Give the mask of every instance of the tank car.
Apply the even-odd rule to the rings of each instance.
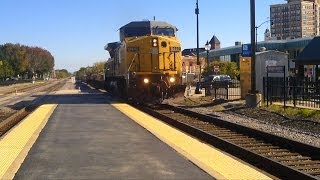
[[[158,21],[135,21],[127,24],[120,28],[120,41],[110,43],[105,46],[105,50],[109,51],[110,57],[106,64],[105,84],[107,91],[120,95],[120,96],[142,102],[153,101],[160,101],[173,95],[180,92],[184,92],[185,86],[182,82],[182,64],[181,45],[176,35],[177,29],[176,27],[166,22]]]

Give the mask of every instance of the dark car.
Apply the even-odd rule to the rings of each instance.
[[[200,87],[203,88],[209,88],[213,89],[214,88],[228,88],[231,84],[232,83],[231,79],[229,75],[210,75],[203,78],[200,83]]]

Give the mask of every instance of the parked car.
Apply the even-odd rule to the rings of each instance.
[[[232,83],[232,81],[229,75],[210,75],[203,78],[200,83],[200,87],[203,88],[212,88],[210,89],[217,88],[228,88]]]

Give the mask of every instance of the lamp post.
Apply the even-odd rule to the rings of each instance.
[[[207,41],[205,45],[205,49],[207,53],[207,59],[206,57],[207,63],[207,72],[209,72],[209,51],[211,48],[211,44]],[[205,94],[206,96],[211,95],[210,89],[207,87],[205,89]]]
[[[199,13],[198,0],[196,0],[196,6],[195,11],[197,22],[197,64],[199,67],[199,81],[196,88],[195,93],[196,94],[200,94],[201,92],[200,93],[200,89],[199,85],[200,87],[201,77],[201,64],[199,58],[199,16],[198,18]]]
[[[209,71],[209,51],[211,48],[211,44],[207,41],[205,45],[205,49],[207,53],[207,71]]]
[[[258,28],[259,28],[264,24],[270,21],[268,20],[266,21],[265,21],[258,26],[255,27],[256,38],[255,39],[256,41],[255,42],[256,50],[258,47],[257,43],[258,39],[257,41],[258,36],[257,38],[258,34],[257,32]]]

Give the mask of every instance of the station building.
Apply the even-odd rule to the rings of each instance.
[[[297,65],[293,62],[304,49],[313,39],[315,37],[305,37],[307,38],[302,38],[283,40],[268,40],[260,42],[257,42],[257,47],[258,53],[264,51],[270,51],[270,50],[283,52],[288,55],[288,67],[287,72],[290,76],[290,74],[295,74],[298,69],[303,74],[306,64],[302,65],[301,64]],[[239,68],[240,67],[240,63],[242,51],[242,44],[237,41],[235,46],[211,50],[209,52],[209,62],[216,61],[227,61],[236,62]],[[199,53],[201,58],[206,58],[207,54],[206,52]]]
[[[301,38],[282,40],[271,40],[266,37],[265,41],[257,42],[257,47],[258,53],[264,51],[279,51],[287,54],[288,64],[288,75],[295,73],[295,70],[299,69],[299,72],[303,72],[306,68],[307,64],[303,64],[299,63],[299,65],[295,65],[293,62],[310,42],[315,38],[313,37],[304,37],[306,38]],[[227,61],[236,62],[240,68],[240,63],[242,51],[242,42],[235,42],[235,45],[230,47],[211,49],[209,52],[209,62],[216,61]],[[182,52],[185,71],[187,73],[191,73],[196,75],[197,77],[199,72],[199,67],[196,62],[196,48],[192,49],[186,49]],[[207,53],[204,48],[200,48],[200,59],[202,70],[206,67],[206,63]]]

